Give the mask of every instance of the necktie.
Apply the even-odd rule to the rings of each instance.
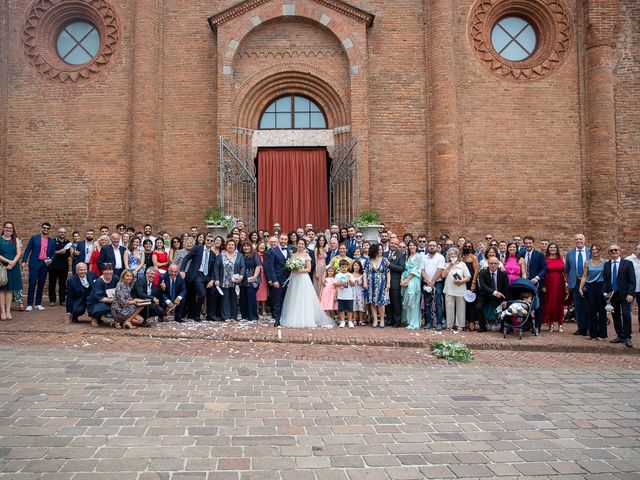
[[[527,252],[526,257],[526,261],[527,271],[529,271],[530,264],[531,258],[531,252]]]
[[[205,276],[207,276],[209,267],[208,265],[209,259],[209,250],[207,249],[205,249],[204,256],[205,257],[204,262],[204,267],[203,272]]]
[[[492,272],[492,277],[494,289],[494,291],[498,291],[497,280],[497,276],[496,272]]]
[[[584,260],[582,252],[582,250],[578,250],[577,264],[577,276],[581,278],[584,272]]]
[[[175,299],[174,285],[175,281],[172,279],[170,279],[170,298],[171,300]]]
[[[618,283],[617,279],[618,273],[617,260],[613,262],[612,273],[612,289],[614,292],[618,291]]]

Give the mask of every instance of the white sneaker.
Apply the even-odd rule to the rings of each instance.
[[[344,321],[340,321],[339,328],[345,328],[345,321],[343,320]]]
[[[41,305],[36,305],[34,308],[37,310],[42,311],[46,309]]]
[[[33,309],[33,307],[29,305],[29,307],[28,305],[25,309],[25,312],[31,312]]]
[[[353,321],[348,321],[348,328],[355,328]]]

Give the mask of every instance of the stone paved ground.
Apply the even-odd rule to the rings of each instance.
[[[640,357],[624,349],[595,348],[589,353],[561,353],[552,348],[516,352],[505,348],[473,350],[477,359],[469,365],[453,365],[433,357],[419,342],[396,348],[390,340],[360,344],[287,341],[286,334],[275,343],[251,335],[271,335],[271,327],[187,325],[177,332],[172,324],[128,333],[79,325],[65,326],[59,319],[39,314],[3,323],[0,332],[0,479],[137,479],[317,479],[371,480],[382,479],[466,478],[640,479]],[[537,339],[560,339],[577,343],[586,341],[569,335],[552,334]],[[409,338],[406,331],[386,329],[377,336]],[[355,329],[363,339],[372,329]],[[321,331],[312,331],[312,338],[324,338]],[[481,335],[465,334],[472,340]]]
[[[522,340],[511,335],[504,339],[500,333],[454,332],[438,332],[431,330],[410,331],[403,328],[372,329],[369,325],[351,329],[275,329],[267,319],[254,324],[246,322],[210,322],[177,324],[173,322],[156,325],[149,329],[128,330],[127,335],[160,338],[197,338],[230,341],[278,342],[309,344],[391,346],[425,348],[435,341],[444,338],[453,338],[464,342],[477,350],[508,350],[585,353],[609,353],[639,355],[640,336],[636,333],[638,326],[634,312],[634,332],[635,348],[629,349],[622,345],[599,341],[594,342],[585,337],[571,335],[576,329],[575,323],[566,325],[564,334],[543,332],[539,338],[526,332]],[[44,312],[15,312],[13,321],[0,323],[0,333],[66,333],[110,335],[120,337],[124,333],[111,328],[92,329],[86,319],[77,324],[64,325],[64,309],[60,307],[47,308]],[[611,338],[615,335],[613,327],[609,325],[609,333]]]

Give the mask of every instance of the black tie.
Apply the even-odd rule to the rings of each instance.
[[[497,280],[497,276],[496,272],[492,272],[493,282],[494,287],[494,291],[498,291]]]

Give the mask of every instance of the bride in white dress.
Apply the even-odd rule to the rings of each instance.
[[[336,325],[333,320],[325,313],[321,306],[309,274],[311,270],[311,259],[306,250],[306,241],[303,239],[299,239],[296,245],[298,251],[291,256],[300,258],[305,261],[305,268],[301,270],[292,272],[290,278],[282,308],[281,319],[281,327],[298,328],[311,328],[320,327],[331,328]]]

